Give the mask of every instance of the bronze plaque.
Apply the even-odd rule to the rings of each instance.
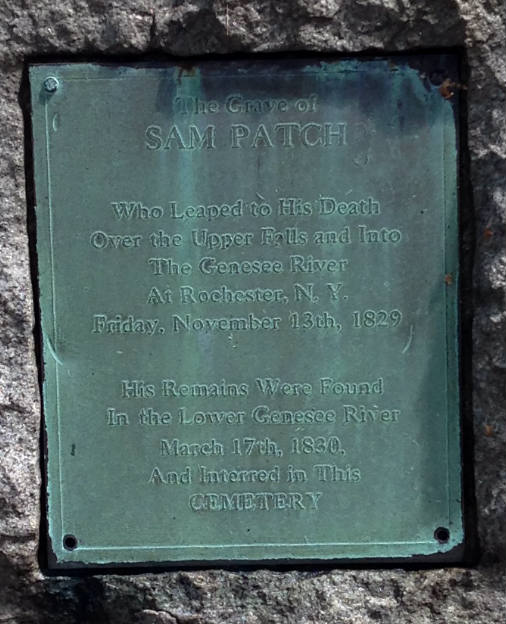
[[[168,564],[422,559],[428,555],[457,558],[462,541],[458,352],[458,261],[456,105],[447,86],[455,77],[456,60],[450,56],[417,56],[406,58],[225,61],[155,65],[56,64],[31,66],[38,262],[43,349],[49,565],[55,567]]]

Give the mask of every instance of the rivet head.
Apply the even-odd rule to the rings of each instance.
[[[59,86],[59,82],[58,79],[52,76],[48,76],[45,80],[44,79],[43,86],[46,92],[53,93],[57,90]]]
[[[431,83],[435,86],[440,86],[443,82],[445,78],[444,72],[441,70],[435,70],[430,74],[429,79]]]

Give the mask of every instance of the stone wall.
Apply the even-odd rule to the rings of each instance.
[[[0,6],[1,118],[2,157],[0,161],[1,218],[0,289],[1,306],[0,395],[0,622],[27,623],[138,623],[253,624],[282,622],[319,623],[391,622],[420,624],[449,622],[504,623],[506,616],[506,163],[506,5],[503,0],[165,0],[57,0],[13,0]],[[463,338],[473,351],[474,471],[481,561],[469,568],[410,570],[390,569],[358,570],[327,569],[270,571],[262,569],[247,571],[204,570],[123,576],[45,577],[39,570],[40,469],[39,462],[40,401],[34,352],[34,321],[27,232],[33,225],[27,218],[27,193],[25,183],[25,143],[23,69],[28,60],[135,58],[148,55],[193,55],[296,51],[356,52],[384,52],[455,48],[461,49],[467,69],[466,81],[468,162],[468,204],[463,215],[467,261],[474,252],[474,282],[465,315],[470,318],[474,308],[473,332],[465,331]]]

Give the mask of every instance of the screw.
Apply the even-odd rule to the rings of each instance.
[[[65,549],[70,551],[76,549],[78,545],[78,543],[77,539],[74,535],[68,534],[63,537],[63,544]]]
[[[435,70],[430,74],[429,79],[431,83],[435,86],[440,86],[443,82],[445,78],[444,72],[441,70]]]
[[[50,93],[54,93],[58,88],[59,87],[59,83],[58,79],[52,76],[49,76],[44,80],[43,85],[44,89],[48,92]]]

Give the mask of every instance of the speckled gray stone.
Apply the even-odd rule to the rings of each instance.
[[[504,623],[506,610],[506,89],[506,5],[503,0],[204,0],[180,1],[29,0],[3,3],[0,10],[1,107],[0,216],[0,340],[0,623],[193,623],[197,624],[324,623]],[[463,339],[473,350],[473,400],[475,472],[478,523],[482,555],[479,565],[466,569],[413,570],[203,571],[76,578],[43,576],[37,561],[40,509],[39,425],[40,403],[34,352],[32,292],[27,231],[34,225],[27,221],[23,114],[20,106],[23,63],[30,58],[136,57],[141,54],[191,55],[213,53],[294,51],[401,51],[458,46],[465,52],[469,72],[464,85],[467,97],[468,185],[464,191],[472,200],[463,216],[467,261],[472,259],[474,239],[473,332],[466,331]],[[465,320],[473,313],[468,296]]]

